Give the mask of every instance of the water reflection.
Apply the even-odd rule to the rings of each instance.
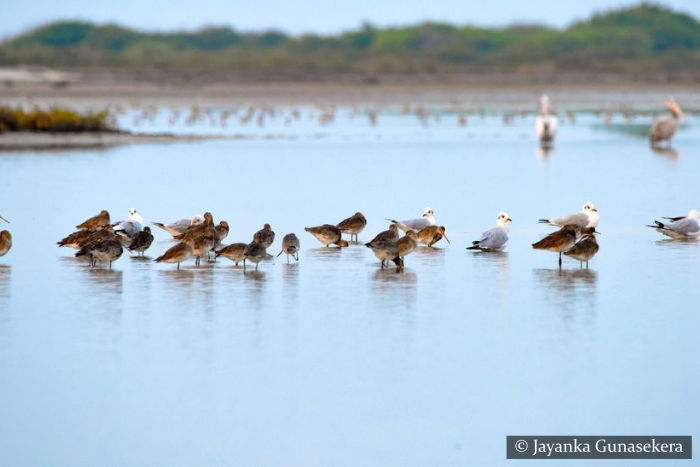
[[[9,297],[10,283],[12,268],[10,265],[4,264],[0,264],[0,298],[5,297]]]
[[[536,150],[536,154],[538,159],[542,161],[546,161],[549,157],[554,155],[554,147],[550,145],[539,145]]]
[[[327,247],[320,247],[316,248],[307,250],[307,254],[311,261],[333,262],[337,261],[339,256],[345,253],[344,249],[353,252],[357,248],[349,248]]]
[[[485,268],[497,272],[497,280],[499,288],[503,295],[506,291],[508,272],[508,252],[493,252],[475,251],[472,255],[479,264],[479,268]]]
[[[85,266],[87,267],[77,268],[84,282],[90,285],[90,293],[111,295],[121,295],[123,292],[123,271],[116,269],[109,269]]]
[[[568,309],[575,305],[584,308],[590,309],[595,307],[598,277],[598,273],[594,270],[590,269],[533,269],[533,274],[537,287],[546,294],[546,301],[551,303],[557,307]]]
[[[679,154],[675,148],[671,147],[650,146],[650,148],[653,153],[657,155],[665,158],[669,160],[675,160],[678,158]]]
[[[420,259],[421,264],[430,265],[439,265],[444,264],[445,250],[444,248],[435,247],[419,246],[414,251],[412,254],[406,257],[406,261],[411,262],[412,257]]]
[[[409,269],[398,272],[395,268],[388,268],[386,269],[377,269],[372,275],[371,288],[374,293],[373,298],[378,301],[377,306],[382,309],[387,308],[413,309],[417,301],[417,274]]]

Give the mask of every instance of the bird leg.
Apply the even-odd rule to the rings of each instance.
[[[559,258],[558,263],[560,268],[561,268],[562,262],[562,254],[560,251],[559,256]]]

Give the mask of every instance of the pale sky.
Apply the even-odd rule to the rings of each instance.
[[[354,28],[366,20],[378,26],[408,24],[426,20],[443,21],[458,24],[473,24],[491,26],[499,26],[517,22],[537,22],[557,26],[563,26],[575,20],[585,18],[593,12],[638,3],[627,0],[497,0],[493,1],[455,0],[424,0],[419,2],[407,0],[353,0],[349,1],[311,0],[298,1],[282,0],[233,1],[229,0],[203,0],[196,2],[177,0],[159,1],[137,0],[102,1],[88,0],[37,0],[27,3],[15,0],[0,0],[0,37],[5,38],[36,25],[58,19],[82,19],[100,22],[115,22],[140,29],[157,30],[194,29],[206,25],[227,25],[246,31],[274,28],[295,34],[304,32],[331,33]],[[663,0],[658,3],[693,14],[696,18],[700,18],[700,0]]]

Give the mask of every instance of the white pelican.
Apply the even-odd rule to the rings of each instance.
[[[671,143],[671,140],[677,131],[680,125],[680,120],[684,115],[679,106],[673,98],[674,97],[669,97],[666,101],[666,106],[672,114],[671,116],[662,117],[654,119],[650,129],[650,144],[653,146],[663,141],[668,141],[669,147]]]
[[[549,99],[547,95],[542,95],[540,99],[539,110],[535,120],[535,128],[537,136],[541,144],[550,146],[554,139],[558,125],[558,116],[549,113]]]

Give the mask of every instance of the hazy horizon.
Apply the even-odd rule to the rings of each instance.
[[[395,0],[387,0],[379,4],[364,0],[345,5],[333,5],[317,0],[311,0],[300,6],[279,0],[263,0],[254,8],[229,4],[224,0],[210,0],[197,6],[193,12],[185,1],[157,2],[142,5],[136,0],[125,0],[119,4],[107,5],[78,0],[68,5],[38,0],[31,10],[16,2],[4,6],[5,14],[0,17],[0,38],[6,38],[40,25],[59,20],[78,20],[102,23],[115,23],[137,29],[154,31],[177,30],[193,30],[208,26],[229,26],[239,30],[250,31],[273,29],[296,35],[305,33],[330,34],[357,28],[367,22],[379,27],[395,26],[430,21],[497,27],[517,23],[534,23],[560,28],[579,20],[586,19],[595,13],[638,4],[642,2],[625,0],[593,0],[584,4],[577,2],[561,2],[554,4],[540,0],[534,0],[526,4],[510,0],[486,5],[474,2],[461,3],[456,0],[440,0],[407,8]],[[689,0],[667,0],[653,3],[700,17],[700,2]]]

